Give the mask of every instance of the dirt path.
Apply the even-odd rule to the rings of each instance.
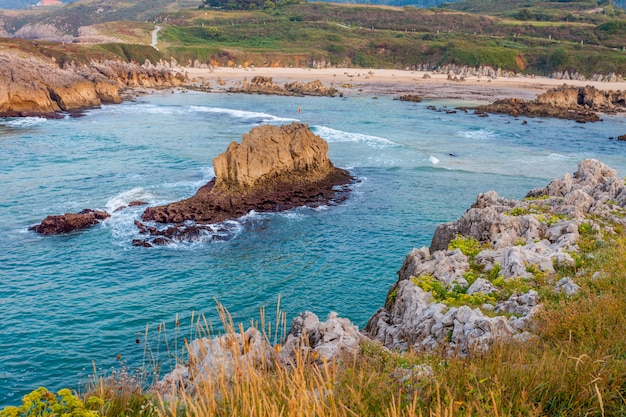
[[[151,45],[154,49],[158,50],[157,43],[158,43],[157,36],[158,32],[162,29],[161,28],[160,26],[155,26],[155,28],[151,33],[151,39],[152,37]]]

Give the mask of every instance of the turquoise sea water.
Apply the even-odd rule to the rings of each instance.
[[[278,296],[289,320],[306,309],[324,317],[332,310],[362,326],[381,305],[407,252],[416,246],[429,245],[436,224],[458,218],[481,192],[493,189],[503,196],[521,198],[531,188],[544,185],[552,178],[574,171],[580,159],[596,157],[626,175],[626,144],[607,139],[626,133],[624,117],[607,116],[603,123],[583,124],[557,120],[529,119],[527,124],[507,116],[478,117],[466,113],[446,114],[425,109],[429,105],[452,107],[461,103],[441,100],[414,104],[394,101],[390,97],[300,98],[170,92],[144,96],[127,103],[90,111],[84,117],[59,120],[27,119],[0,119],[0,399],[0,407],[19,403],[20,397],[40,385],[53,389],[78,386],[92,371],[92,362],[105,372],[120,368],[120,362],[132,369],[141,366],[148,349],[166,350],[152,338],[147,345],[143,336],[147,326],[153,335],[161,321],[172,331],[178,313],[182,334],[189,334],[190,317],[203,313],[217,326],[215,298],[227,307],[237,323],[257,318],[261,305],[273,316]],[[26,230],[46,216],[90,208],[110,211],[135,199],[158,205],[190,196],[213,176],[212,159],[253,127],[263,123],[282,124],[295,120],[306,122],[329,143],[329,154],[335,165],[348,169],[358,180],[348,201],[340,206],[294,210],[280,214],[252,214],[228,224],[228,231],[216,242],[210,235],[201,241],[154,248],[133,248],[131,240],[140,236],[133,223],[145,208],[139,207],[119,211],[98,227],[64,236],[42,237]]]

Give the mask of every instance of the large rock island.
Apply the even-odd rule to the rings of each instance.
[[[240,217],[253,210],[260,212],[278,212],[301,206],[317,207],[321,205],[338,203],[347,197],[347,186],[353,179],[347,171],[335,167],[328,157],[328,145],[323,139],[313,133],[306,124],[296,122],[283,126],[260,126],[243,135],[242,143],[232,142],[226,151],[213,160],[216,178],[199,189],[195,195],[185,200],[163,206],[147,208],[141,217],[144,222],[168,223],[174,225],[162,231],[137,222],[140,231],[162,237],[154,243],[165,243],[163,238],[183,238],[197,232],[199,225],[213,224]],[[195,223],[191,227],[189,221]]]

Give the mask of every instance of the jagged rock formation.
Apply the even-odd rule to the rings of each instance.
[[[497,101],[491,104],[476,107],[476,112],[481,114],[488,113],[502,113],[514,116],[543,117],[553,117],[586,122],[600,121],[597,112],[610,113],[626,110],[626,92],[619,91],[602,91],[590,86],[584,87],[575,87],[565,85],[552,89],[538,96],[536,100],[528,102],[517,98],[509,98]]]
[[[296,82],[286,83],[282,86],[274,82],[272,77],[254,76],[249,83],[246,77],[241,88],[232,88],[228,91],[236,93],[261,94],[299,96],[327,96],[332,97],[336,95],[338,91],[334,88],[324,86],[322,82],[317,80],[308,83],[302,82]]]
[[[104,103],[121,103],[120,87],[148,87],[175,86],[185,81],[185,76],[173,74],[167,70],[147,69],[137,65],[113,61],[95,62],[90,66],[77,66],[70,64],[61,69],[54,63],[32,58],[26,58],[6,53],[0,53],[0,67],[4,69],[0,74],[0,117],[39,116],[54,117],[57,113],[78,111],[82,109],[99,106]]]
[[[349,320],[339,317],[332,311],[325,322],[320,322],[317,316],[310,312],[305,312],[294,318],[291,328],[281,349],[275,350],[259,330],[251,327],[242,333],[230,332],[220,337],[196,339],[188,345],[188,358],[185,364],[179,364],[159,381],[153,389],[167,399],[172,399],[183,391],[188,395],[193,395],[202,385],[230,378],[238,370],[255,369],[270,369],[275,366],[297,366],[296,355],[310,363],[331,363],[339,358],[352,357],[358,353],[361,339],[364,338]]]
[[[389,291],[385,305],[371,317],[364,331],[366,335],[393,349],[428,349],[443,348],[452,353],[466,354],[473,349],[485,350],[496,340],[529,338],[529,319],[541,309],[538,292],[529,288],[538,279],[550,281],[555,277],[555,268],[573,268],[574,260],[571,254],[577,252],[580,230],[598,230],[603,226],[592,219],[601,218],[625,224],[626,188],[614,170],[595,160],[585,160],[579,164],[577,172],[552,181],[546,187],[532,190],[523,202],[499,197],[492,191],[480,195],[470,209],[457,221],[437,227],[430,248],[412,249],[398,274],[398,280]],[[443,291],[463,293],[484,303],[479,307],[451,307],[440,297]],[[554,284],[554,291],[571,295],[580,289],[568,276]],[[449,246],[459,238],[474,243],[474,249],[463,252],[461,246]],[[515,282],[524,284],[510,295],[503,289]]]
[[[142,232],[171,239],[187,239],[189,233],[196,234],[202,231],[200,224],[212,224],[243,216],[252,210],[259,212],[271,212],[282,211],[301,206],[315,206],[339,202],[347,197],[347,185],[352,179],[347,171],[334,167],[327,155],[327,143],[310,131],[308,125],[296,122],[283,126],[260,126],[243,135],[242,144],[231,143],[226,152],[213,159],[216,178],[200,188],[196,194],[188,199],[163,206],[146,208],[141,220],[162,223],[174,223],[165,234],[153,227],[147,227],[140,222],[138,226]],[[187,221],[194,221],[195,225],[181,225]]]
[[[241,334],[231,333],[219,338],[194,340],[189,346],[189,359],[164,377],[153,389],[170,401],[183,393],[192,396],[199,385],[227,379],[237,371],[254,368],[292,367],[304,362],[323,364],[358,354],[360,344],[371,338],[392,349],[434,350],[440,349],[449,354],[465,355],[474,350],[487,350],[497,341],[532,339],[531,319],[542,309],[539,292],[529,288],[538,277],[549,282],[554,276],[554,266],[572,261],[569,253],[576,252],[580,229],[598,229],[606,226],[593,219],[602,218],[626,224],[626,187],[615,171],[595,159],[580,162],[577,172],[552,181],[546,187],[532,190],[523,201],[500,198],[492,191],[479,195],[475,204],[456,222],[440,225],[435,233],[431,247],[411,250],[398,274],[399,278],[389,291],[385,305],[371,317],[362,333],[348,320],[331,313],[322,323],[314,313],[304,312],[293,319],[291,330],[279,346],[273,348],[258,330],[251,328]],[[485,302],[480,308],[466,305],[454,307],[437,298],[442,288],[455,291],[460,288],[470,297],[478,297]],[[402,380],[412,376],[427,380],[432,377],[432,369],[425,364],[410,370],[399,368],[393,371],[392,378]],[[581,290],[571,277],[565,277],[552,283],[554,292],[570,296]],[[515,279],[527,283],[503,297],[502,282],[512,283]],[[475,246],[448,247],[450,243],[460,237]],[[486,274],[477,278],[470,275],[478,269]],[[489,277],[491,271],[498,273],[498,278]]]
[[[85,209],[78,213],[67,213],[63,215],[52,215],[45,218],[40,224],[30,227],[29,230],[45,235],[63,234],[93,226],[110,217],[108,213],[89,209]]]

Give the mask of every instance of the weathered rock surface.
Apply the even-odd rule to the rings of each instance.
[[[338,317],[336,313],[331,312],[325,322],[320,322],[318,318],[314,313],[307,311],[293,319],[291,329],[281,349],[280,355],[281,363],[293,365],[295,357],[300,350],[304,357],[321,364],[325,362],[329,363],[341,357],[351,357],[359,352],[360,343],[365,337],[359,332],[358,328],[347,319]]]
[[[551,117],[567,119],[582,122],[592,122],[601,120],[597,112],[612,113],[626,110],[626,92],[619,91],[602,91],[590,86],[584,87],[576,87],[564,85],[548,91],[538,96],[536,100],[527,102],[521,99],[511,98],[500,100],[488,105],[476,107],[476,113],[502,113],[514,116],[543,117]]]
[[[334,167],[327,155],[327,143],[311,132],[307,125],[300,123],[294,123],[284,126],[259,126],[243,136],[241,144],[231,143],[226,152],[214,159],[216,178],[200,188],[196,194],[188,199],[163,206],[146,208],[141,220],[175,224],[165,236],[179,238],[189,231],[195,233],[196,228],[203,229],[205,224],[213,224],[240,217],[253,210],[260,212],[278,212],[301,206],[316,206],[339,203],[347,198],[348,188],[352,178],[347,171]],[[140,229],[153,235],[161,233],[142,224],[138,224]],[[188,221],[196,222],[193,226],[181,224]]]
[[[99,106],[104,103],[121,103],[120,87],[150,87],[179,85],[184,80],[184,76],[175,76],[167,70],[146,69],[140,66],[113,61],[94,63],[89,67],[68,65],[61,69],[55,63],[33,58],[26,58],[6,53],[0,53],[0,86],[0,117],[40,116],[53,117],[60,112],[73,112],[87,108]]]
[[[564,278],[554,284],[555,266],[574,266],[574,261],[571,254],[577,252],[581,229],[599,229],[602,225],[594,223],[594,218],[601,218],[625,224],[626,188],[614,170],[596,160],[585,160],[580,163],[577,172],[552,181],[545,187],[532,190],[523,201],[504,199],[492,191],[480,195],[470,209],[458,221],[437,226],[430,248],[412,249],[398,273],[398,280],[390,289],[384,306],[371,317],[364,331],[366,335],[393,349],[431,349],[442,348],[451,353],[467,354],[473,349],[484,350],[497,340],[510,339],[524,340],[531,336],[529,325],[533,316],[541,309],[540,298],[536,290],[518,290],[505,297],[500,285],[507,282],[527,282],[530,288],[537,279],[552,282],[554,290],[571,297],[581,288],[570,278]],[[459,291],[485,301],[479,309],[467,306],[452,307],[428,289],[432,281],[448,291]],[[450,243],[459,236],[472,239],[481,245],[471,256],[462,253],[460,249],[449,250]],[[468,278],[474,279],[470,286]]]
[[[326,87],[321,81],[317,80],[310,82],[296,82],[286,83],[282,86],[274,82],[272,77],[256,76],[249,81],[245,78],[243,84],[240,88],[232,88],[228,91],[236,93],[260,94],[277,95],[300,96],[325,96],[334,97],[339,91],[332,87]]]
[[[395,100],[411,102],[420,102],[422,101],[422,97],[418,95],[406,94],[408,95],[402,95],[396,98],[393,99]]]
[[[278,352],[258,329],[250,328],[243,333],[232,332],[220,337],[196,339],[189,344],[187,361],[184,365],[180,364],[157,383],[154,390],[167,398],[174,398],[181,390],[190,395],[194,394],[197,387],[224,379],[228,380],[237,370],[256,369],[270,369],[276,366],[292,367],[297,365],[296,354],[309,363],[331,363],[341,358],[352,357],[359,352],[360,341],[365,338],[348,319],[338,317],[336,313],[331,312],[325,322],[320,322],[317,316],[310,312],[304,312],[295,318],[286,339]]]
[[[45,218],[40,224],[30,227],[29,230],[46,235],[63,234],[93,226],[110,217],[108,213],[100,211],[95,211],[90,209],[86,209],[78,213],[67,213],[63,215],[52,215]]]

